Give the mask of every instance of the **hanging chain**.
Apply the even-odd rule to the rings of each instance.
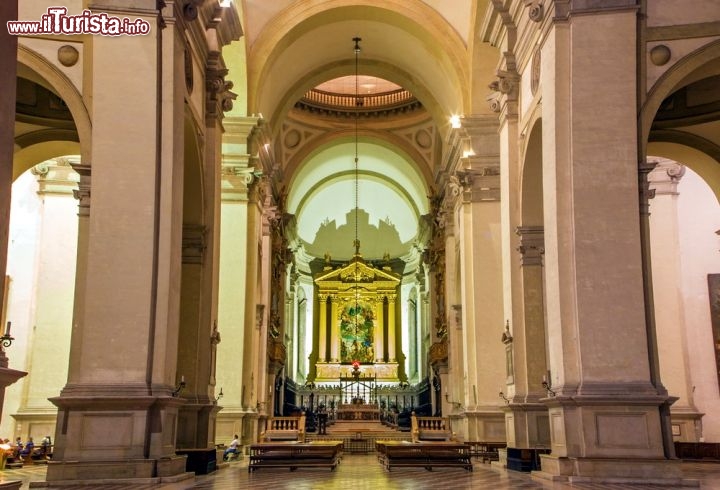
[[[355,72],[355,149],[354,163],[355,193],[355,239],[354,243],[355,251],[355,287],[354,291],[355,305],[355,316],[354,320],[355,328],[355,345],[358,357],[360,348],[358,343],[359,329],[359,299],[358,278],[359,270],[358,258],[360,248],[359,235],[359,164],[358,152],[359,112],[362,105],[359,93],[359,78],[358,59],[360,51],[359,43],[362,39],[354,36]]]

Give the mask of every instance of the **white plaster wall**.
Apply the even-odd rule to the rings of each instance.
[[[402,352],[405,356],[404,364],[406,374],[410,374],[410,357],[415,354],[410,352],[410,346],[409,312],[408,298],[409,299],[412,289],[416,286],[416,281],[411,279],[401,285],[401,291],[400,296],[401,306],[401,346]]]
[[[35,293],[38,262],[38,242],[40,227],[41,200],[37,194],[38,185],[34,176],[28,170],[13,183],[9,232],[7,275],[11,278],[6,319],[12,322],[11,335],[16,339],[6,351],[10,368],[23,371],[27,369],[29,339],[35,313]],[[20,405],[23,385],[22,380],[7,388],[3,410],[3,417],[0,423],[0,437],[13,438],[15,430],[14,420],[10,415],[16,413]]]
[[[246,287],[244,279],[247,260],[247,206],[245,202],[223,202],[221,206],[221,217],[222,227],[220,245],[220,256],[218,326],[222,340],[218,346],[216,366],[216,385],[218,389],[223,387],[224,398],[222,404],[226,407],[241,407],[242,383],[241,379],[243,362],[243,347],[245,340],[245,306]]]
[[[301,276],[300,281],[300,287],[302,287],[305,293],[307,300],[306,314],[305,333],[305,338],[300,341],[305,343],[305,349],[304,356],[298,359],[298,366],[303,365],[303,372],[307,374],[310,368],[309,357],[312,352],[313,347],[312,343],[313,329],[313,316],[314,300],[312,279],[305,276]]]
[[[678,206],[680,247],[682,273],[682,285],[685,320],[692,382],[695,388],[694,396],[696,408],[705,415],[703,419],[703,437],[706,442],[720,442],[720,395],[718,385],[717,367],[715,361],[710,316],[707,273],[720,273],[720,240],[715,232],[720,229],[720,205],[708,185],[695,173],[688,169],[678,186],[679,197]]]

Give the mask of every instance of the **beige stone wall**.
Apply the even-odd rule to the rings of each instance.
[[[713,343],[710,327],[707,273],[719,273],[718,256],[720,245],[716,231],[720,229],[720,206],[712,192],[700,178],[689,169],[677,188],[680,194],[678,210],[683,302],[690,367],[695,402],[699,411],[705,414],[702,425],[702,436],[706,442],[720,442],[720,397],[718,393],[718,375],[712,347]]]

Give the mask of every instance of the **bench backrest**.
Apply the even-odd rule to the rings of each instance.
[[[418,416],[413,412],[411,416],[411,437],[413,442],[426,441],[452,441],[455,439],[448,419],[444,417]]]
[[[306,417],[304,413],[298,416],[285,416],[268,418],[266,422],[266,429],[261,435],[260,442],[273,441],[292,441],[305,442],[305,431]]]

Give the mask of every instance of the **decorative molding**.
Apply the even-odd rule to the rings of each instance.
[[[513,93],[517,87],[518,76],[517,74],[501,70],[496,73],[497,79],[490,83],[488,86],[491,90],[507,95]]]
[[[205,226],[199,225],[183,225],[182,244],[182,264],[201,264],[203,263],[206,246],[206,230]]]
[[[429,355],[429,361],[432,367],[436,370],[442,367],[446,367],[448,363],[449,355],[449,351],[448,347],[447,338],[442,340],[434,343],[430,346]]]
[[[287,348],[281,340],[270,338],[268,341],[267,349],[268,365],[268,373],[275,373],[281,369],[285,365],[287,357]]]
[[[78,186],[78,180],[76,172],[72,168],[69,158],[59,157],[38,164],[31,168],[31,173],[36,176],[38,187],[37,195],[61,195],[74,196]]]
[[[223,155],[221,167],[221,192],[223,201],[248,201],[252,187],[258,180],[263,175],[249,164],[249,155]]]
[[[500,99],[500,95],[498,92],[494,92],[486,97],[486,100],[492,112],[499,113],[501,110],[502,105]]]
[[[657,45],[650,49],[649,55],[652,63],[657,66],[662,66],[666,64],[671,58],[672,54],[670,49],[668,46],[660,44],[661,45]]]
[[[532,266],[543,265],[544,245],[544,228],[541,226],[518,226],[515,231],[519,238],[520,244],[516,249],[521,255],[521,266]]]
[[[535,51],[532,58],[531,63],[531,94],[535,96],[539,87],[540,78],[541,72],[541,50],[538,46]]]
[[[604,0],[600,1],[596,0],[554,0],[555,14],[553,21],[563,21],[568,20],[571,16],[576,15],[603,13],[618,11],[633,10],[640,10],[639,0]]]
[[[545,13],[544,8],[542,4],[542,0],[524,0],[525,7],[529,7],[528,11],[528,15],[531,20],[538,23],[542,21]]]
[[[663,195],[677,195],[677,185],[684,175],[687,167],[674,161],[666,159],[662,159],[658,161],[656,166],[647,176],[650,189],[655,192],[654,196]]]
[[[229,70],[225,67],[219,52],[210,52],[206,68],[206,120],[210,121],[214,119],[222,119],[224,112],[230,111],[233,107],[233,102],[238,95],[230,91],[233,87],[233,82],[224,80]]]
[[[77,189],[73,190],[73,197],[79,201],[78,206],[78,217],[87,217],[90,215],[91,199],[91,165],[70,160],[69,162],[72,168],[79,174],[80,178]]]
[[[464,170],[458,170],[455,174],[456,181],[462,192],[463,202],[500,201],[500,169],[499,162],[490,162],[485,159],[468,157],[467,160],[471,167],[477,167]]]
[[[658,162],[654,161],[642,160],[638,166],[638,180],[639,202],[639,210],[641,216],[649,216],[649,200],[655,197],[655,189],[650,189],[649,174],[655,168]]]
[[[70,45],[64,45],[58,48],[57,55],[58,60],[63,66],[68,67],[74,66],[78,62],[79,58],[79,52],[74,46]]]
[[[496,93],[487,96],[486,99],[490,105],[492,111],[501,113],[501,125],[507,117],[516,118],[518,114],[518,100],[520,76],[517,72],[514,54],[509,52],[504,52],[502,59],[503,68],[496,70],[496,79],[487,86]]]

